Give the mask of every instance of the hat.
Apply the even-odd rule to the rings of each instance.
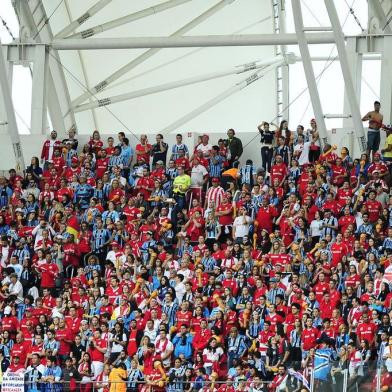
[[[4,310],[4,315],[10,315],[11,313],[11,305],[10,307],[9,305],[5,307]]]
[[[220,179],[217,177],[213,177],[212,180],[213,183],[220,183]]]
[[[147,231],[146,234],[153,235],[153,232],[151,231]]]
[[[272,278],[271,277],[269,281],[271,282],[269,283],[276,283],[280,280],[274,277]]]
[[[164,164],[162,160],[159,160],[155,163],[158,164],[163,165]]]
[[[77,156],[73,156],[71,160],[72,163],[78,163],[79,160]]]
[[[112,241],[111,244],[112,247],[116,246],[119,247],[119,243],[115,241]]]

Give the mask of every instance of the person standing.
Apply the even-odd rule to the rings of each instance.
[[[146,164],[149,166],[151,150],[152,150],[152,145],[148,143],[147,135],[143,134],[141,135],[140,136],[140,143],[136,145],[135,152],[136,150],[136,159],[138,164]]]
[[[241,156],[243,152],[243,147],[242,142],[239,138],[235,137],[235,133],[234,129],[229,129],[227,132],[228,139],[226,139],[225,144],[228,148],[228,159],[230,167],[232,167],[233,163],[238,160]]]
[[[261,151],[262,165],[265,171],[271,172],[271,167],[273,155],[273,143],[275,136],[275,132],[270,129],[270,123],[263,121],[258,127],[260,135]]]
[[[56,149],[61,150],[62,144],[60,140],[57,140],[57,133],[54,129],[50,134],[50,138],[45,141],[42,148],[41,155],[41,163],[44,163],[44,168],[46,169],[49,163],[53,162],[54,152]]]
[[[187,190],[189,189],[191,184],[191,180],[190,176],[184,173],[184,169],[181,165],[176,169],[178,170],[178,174],[176,178],[174,179],[173,184],[173,191],[174,197],[178,205],[179,210],[181,210],[186,207],[185,206],[186,202],[185,198]]]
[[[168,144],[164,142],[162,134],[157,134],[156,137],[156,142],[152,147],[151,153],[152,155],[152,166],[155,167],[155,166],[158,161],[162,161],[165,167],[166,165],[167,154],[168,148]]]
[[[367,155],[370,156],[370,152],[373,152],[373,154],[378,151],[380,143],[380,128],[382,128],[383,116],[380,112],[381,105],[379,101],[374,101],[374,110],[367,113],[362,119],[362,121],[369,121],[368,129],[367,142]]]

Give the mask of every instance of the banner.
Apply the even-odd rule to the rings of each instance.
[[[20,372],[16,373],[12,372],[6,372],[3,374],[3,378],[1,387],[1,391],[4,392],[24,392],[24,372]]]

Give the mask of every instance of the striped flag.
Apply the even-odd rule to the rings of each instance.
[[[290,368],[289,370],[288,368],[288,374],[289,374],[294,377],[302,383],[303,387],[304,387],[310,391],[310,386],[307,380],[303,375],[303,374],[299,372],[294,370],[295,369]]]

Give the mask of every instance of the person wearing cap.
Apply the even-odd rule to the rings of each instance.
[[[166,181],[165,166],[164,162],[162,160],[158,160],[155,165],[154,169],[151,172],[151,176],[153,179],[157,179],[162,183]]]
[[[221,185],[221,181],[219,177],[214,177],[210,180],[212,185],[208,190],[205,199],[204,208],[207,208],[212,201],[215,208],[216,209],[221,205],[225,192]]]
[[[195,188],[200,188],[197,193],[196,195],[194,191],[194,196],[201,200],[201,189],[206,182],[208,177],[208,172],[205,166],[201,164],[200,160],[196,157],[195,156],[192,162],[191,175],[191,186]]]

